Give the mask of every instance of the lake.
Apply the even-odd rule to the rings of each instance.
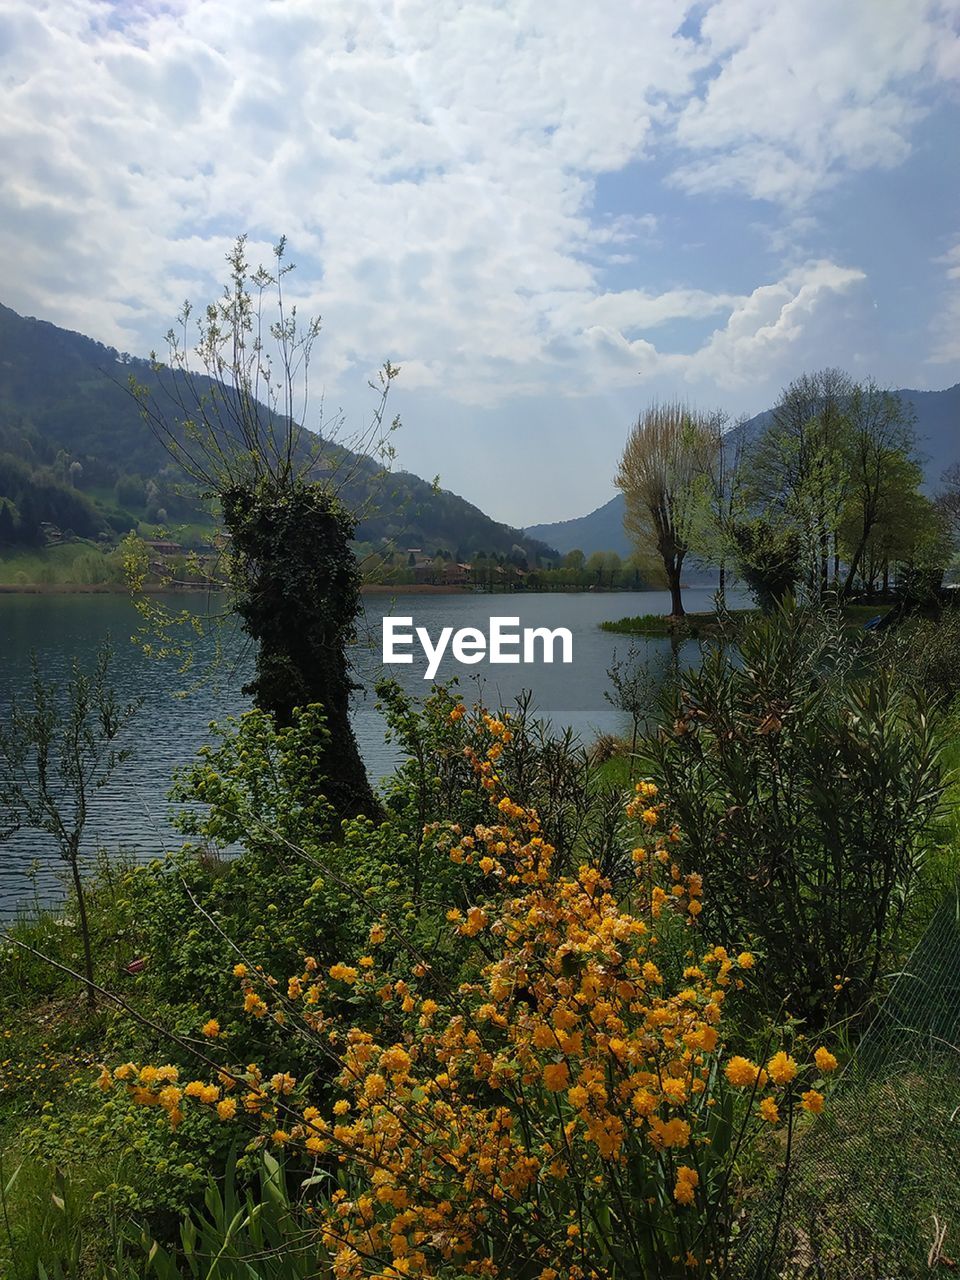
[[[88,671],[102,642],[109,636],[113,642],[112,682],[121,700],[144,699],[126,743],[134,753],[109,786],[96,796],[88,830],[90,848],[124,849],[142,858],[157,856],[176,844],[165,797],[174,770],[187,762],[208,736],[208,723],[242,711],[249,704],[240,691],[251,670],[251,657],[243,636],[233,631],[225,645],[228,656],[215,679],[182,698],[175,697],[186,681],[173,666],[148,658],[129,640],[139,622],[130,600],[122,595],[9,595],[0,595],[0,714],[29,687],[31,651],[36,651],[44,678],[65,682],[74,658]],[[664,592],[615,593],[413,594],[365,596],[360,641],[351,652],[356,676],[363,689],[354,699],[353,724],[371,776],[380,781],[391,770],[397,757],[384,741],[384,721],[375,708],[374,683],[385,671],[381,658],[381,621],[384,613],[411,617],[435,639],[442,627],[476,627],[486,633],[490,616],[519,617],[521,627],[568,627],[573,635],[573,664],[460,666],[447,652],[437,674],[438,681],[458,676],[468,702],[481,695],[486,704],[509,703],[524,689],[531,689],[538,712],[559,727],[573,727],[587,743],[603,732],[625,733],[629,728],[628,718],[604,698],[611,686],[607,673],[615,654],[626,658],[632,645],[651,664],[668,660],[670,641],[613,635],[600,630],[600,621],[669,610],[669,595]],[[48,903],[59,895],[61,868],[48,838],[35,832],[21,832],[0,847],[0,917],[9,917],[20,905],[37,900]],[[413,695],[424,696],[432,686],[422,678],[427,663],[415,644],[413,664],[388,669]],[[684,593],[689,611],[711,608],[713,591],[705,588]],[[689,641],[680,656],[693,660],[697,645]],[[207,605],[198,599],[193,606],[201,612]]]

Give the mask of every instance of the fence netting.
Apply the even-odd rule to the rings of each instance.
[[[748,1215],[751,1224],[737,1276],[746,1280],[906,1280],[910,1277],[960,1274],[960,884],[940,904],[906,964],[890,980],[892,985],[837,1084],[827,1112],[813,1123],[799,1125],[786,1187],[773,1188],[768,1200]]]

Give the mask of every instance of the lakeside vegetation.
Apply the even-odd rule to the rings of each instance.
[[[649,614],[602,621],[599,625],[602,630],[615,634],[652,637],[698,638],[719,633],[725,625],[743,620],[752,613],[752,609],[733,609],[722,612],[686,612],[681,616]],[[841,617],[847,625],[857,627],[884,616],[894,601],[865,604],[848,603],[843,606]]]
[[[460,1141],[483,1143],[492,1097],[470,1097],[471,1051],[491,1054],[485,1070],[526,1135],[518,1152],[505,1133],[497,1140],[513,1166],[551,1138],[557,1108],[576,1136],[562,1179],[535,1178],[556,1235],[537,1268],[572,1274],[566,1229],[583,1185],[584,1249],[612,1275],[671,1275],[676,1235],[712,1243],[687,1274],[712,1276],[716,1247],[747,1266],[746,1225],[771,1228],[764,1207],[780,1185],[787,1125],[795,1133],[790,1194],[800,1197],[783,1235],[785,1249],[824,1192],[810,1154],[828,1144],[837,1180],[859,1180],[874,1160],[845,1108],[881,1106],[889,1141],[907,1104],[918,1130],[895,1228],[879,1219],[875,1192],[819,1209],[812,1257],[843,1260],[846,1239],[858,1242],[847,1273],[895,1259],[903,1276],[924,1274],[931,1211],[948,1225],[947,1252],[960,1215],[949,1159],[954,1135],[945,1110],[960,1083],[955,1050],[916,1060],[909,1082],[878,1067],[858,1081],[858,1040],[900,968],[959,872],[955,720],[942,709],[922,728],[925,670],[907,663],[899,643],[831,628],[821,619],[788,614],[741,621],[725,640],[743,677],[735,734],[753,757],[727,753],[726,701],[712,705],[731,669],[708,653],[630,754],[599,764],[570,737],[552,735],[524,705],[490,715],[440,688],[420,711],[388,682],[379,693],[405,761],[380,793],[381,816],[341,824],[315,787],[324,720],[315,707],[281,730],[261,711],[226,724],[175,784],[184,849],[146,867],[103,860],[84,884],[97,986],[116,995],[87,1010],[79,1000],[83,939],[57,912],[34,914],[13,927],[0,964],[4,1045],[0,1084],[0,1138],[10,1229],[0,1248],[10,1275],[131,1276],[198,1274],[223,1249],[222,1277],[343,1275],[346,1204],[352,1214],[373,1171],[364,1145],[398,1115],[411,1138],[421,1130],[420,1091],[458,1062],[464,1090],[445,1085],[436,1098],[455,1113]],[[625,1048],[544,1038],[536,1013],[577,991],[603,1002],[607,929],[629,974],[655,962],[660,983],[635,1009],[648,1054],[650,1008],[670,1029],[683,1009],[693,1020],[681,1035],[704,1041],[635,1081],[629,1064],[634,1013],[612,1012]],[[461,1230],[480,1209],[489,1241],[489,1190],[500,1187],[514,1225],[497,1246],[506,1276],[545,1247],[543,1232],[517,1235],[513,1215],[531,1192],[498,1162],[463,1203],[441,1177]],[[621,1169],[663,1188],[643,1230],[652,1250],[636,1273],[611,1239]],[[456,1154],[425,1130],[384,1185],[406,1190],[405,1220],[434,1213],[443,1195],[404,1172]],[[769,885],[775,913],[755,893],[759,869],[784,837],[765,801],[775,775],[790,778],[793,866],[781,863]],[[706,1162],[692,1135],[717,1106],[738,1135],[733,1155]],[[823,917],[836,942],[812,950],[824,973],[795,958],[812,937],[805,914],[839,895],[849,915]],[[498,919],[517,920],[549,910],[566,940],[499,932]],[[479,1036],[475,1049],[439,1035],[466,1011]],[[812,1056],[820,1047],[846,1067],[839,1095]],[[772,1064],[782,1045],[784,1082],[757,1087],[756,1064]],[[633,1081],[627,1095],[590,1093],[611,1071]],[[340,1055],[349,1044],[372,1046],[359,1076]],[[850,860],[833,864],[834,891],[822,882],[825,847]],[[680,1146],[653,1142],[658,1124],[675,1124]],[[405,1257],[395,1229],[380,1268]],[[704,954],[730,957],[731,970],[704,968]],[[682,974],[699,963],[708,984],[695,1000],[697,978]],[[515,993],[520,964],[535,1003]],[[886,875],[899,889],[879,915]],[[216,1197],[233,1197],[234,1214],[213,1212]],[[837,750],[859,767],[832,773]],[[619,1147],[617,1118],[638,1141]],[[734,811],[744,829],[715,830]],[[878,927],[866,947],[850,930]],[[709,1065],[707,1092],[689,1091]],[[703,1014],[721,996],[718,1023]],[[742,879],[712,852],[741,865]],[[413,1225],[403,1248],[417,1254]],[[517,1053],[525,1072],[510,1084]],[[758,798],[738,809],[741,789]],[[711,760],[707,791],[700,757]]]
[[[452,686],[415,704],[390,680],[376,690],[400,764],[380,788],[370,785],[349,721],[350,645],[360,604],[356,514],[337,470],[319,479],[297,450],[298,426],[282,411],[317,328],[262,315],[286,274],[282,241],[270,270],[250,271],[241,238],[230,257],[230,281],[188,350],[172,336],[168,368],[187,376],[198,361],[212,388],[193,408],[187,457],[175,422],[142,385],[142,407],[193,483],[215,497],[224,521],[223,581],[256,657],[249,712],[219,724],[169,792],[182,844],[164,859],[135,866],[108,852],[90,869],[80,859],[89,795],[122,769],[121,726],[137,714],[111,691],[108,658],[56,691],[38,668],[29,696],[0,719],[0,836],[33,828],[55,836],[69,886],[61,912],[30,911],[6,930],[0,952],[0,1269],[13,1280],[400,1280],[623,1280],[922,1275],[957,1251],[960,1205],[955,1175],[960,1060],[952,974],[941,961],[957,949],[959,624],[930,587],[947,556],[947,538],[885,551],[907,602],[924,599],[929,613],[877,631],[846,625],[832,600],[848,596],[833,527],[820,505],[798,533],[811,482],[757,555],[756,514],[734,508],[759,609],[724,616],[690,668],[672,670],[659,703],[645,703],[643,670],[615,664],[612,696],[634,719],[631,744],[588,747],[539,720],[526,698],[506,708],[469,705]],[[640,419],[670,446],[667,488],[693,473],[681,451],[701,425],[679,413]],[[142,618],[169,646],[214,624],[139,595]],[[726,528],[728,488],[689,487],[692,530]],[[254,398],[264,332],[281,335],[271,405]],[[133,588],[147,588],[152,564],[141,543],[127,549]],[[688,534],[674,521],[665,572],[680,571]],[[372,419],[379,434],[395,369],[385,366]],[[825,415],[803,425],[822,444]]]

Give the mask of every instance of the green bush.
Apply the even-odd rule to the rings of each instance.
[[[762,974],[768,1008],[785,1002],[789,1011],[817,1025],[858,1011],[874,990],[915,886],[926,848],[926,835],[943,787],[940,738],[919,695],[857,641],[844,637],[838,621],[783,605],[769,617],[749,618],[731,643],[705,649],[700,668],[684,674],[670,700],[665,726],[644,745],[683,835],[683,859],[704,876],[706,932],[725,941],[749,937],[764,959]]]

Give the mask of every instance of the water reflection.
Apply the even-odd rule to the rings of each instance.
[[[109,635],[113,644],[112,681],[122,701],[140,697],[143,704],[129,732],[133,755],[107,789],[95,796],[88,831],[88,854],[99,845],[111,852],[124,849],[141,858],[159,856],[178,839],[169,823],[166,796],[173,770],[187,762],[207,737],[209,722],[242,711],[248,702],[240,691],[250,673],[251,657],[243,637],[235,630],[226,635],[225,655],[213,681],[202,684],[183,699],[174,695],[190,681],[171,665],[148,659],[128,640],[140,621],[127,597],[110,595],[40,596],[0,595],[0,707],[26,692],[30,677],[30,651],[36,649],[44,678],[66,683],[74,657],[89,670],[99,647]],[[528,687],[539,712],[560,727],[570,726],[589,742],[599,733],[628,733],[631,719],[603,696],[611,688],[607,673],[616,652],[623,656],[631,646],[629,638],[601,632],[598,622],[628,615],[661,612],[669,605],[665,592],[604,594],[430,595],[366,596],[365,613],[353,659],[361,690],[355,698],[353,717],[360,748],[372,776],[381,780],[395,764],[395,749],[384,742],[384,721],[375,708],[374,681],[384,673],[379,646],[383,613],[409,616],[435,636],[442,626],[475,626],[486,632],[490,615],[518,617],[520,626],[569,627],[574,637],[573,665],[510,666],[481,663],[471,669],[460,666],[448,652],[441,663],[437,679],[459,678],[467,696],[473,698],[479,685],[487,705],[510,701]],[[0,916],[10,914],[18,903],[58,898],[60,865],[49,837],[26,830],[0,846]],[[429,691],[423,655],[415,652],[415,663],[388,669],[417,698]],[[652,667],[669,656],[670,643],[663,638],[633,642]],[[690,591],[688,607],[693,610],[710,608],[710,591]],[[694,657],[697,645],[691,642],[681,647],[681,661]]]

